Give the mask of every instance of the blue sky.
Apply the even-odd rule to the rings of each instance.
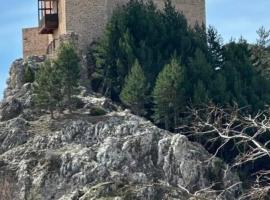
[[[22,57],[22,36],[21,31],[22,27],[30,27],[36,25],[37,21],[36,17],[37,11],[37,6],[36,4],[37,0],[10,0],[6,1],[1,1],[0,12],[0,72],[0,100],[2,97],[3,91],[5,87],[5,83],[8,76],[9,67],[13,60]]]
[[[270,0],[256,0],[258,1],[250,0],[206,0],[207,18],[207,24],[215,26],[224,39],[225,42],[232,38],[238,38],[242,36],[250,42],[256,41],[256,30],[262,25],[269,29],[270,29],[270,14],[269,10],[270,6]],[[21,27],[31,27],[37,25],[37,6],[36,4],[37,0],[10,0],[1,2],[0,13],[0,68],[0,100],[2,96],[8,74],[9,66],[14,59],[22,57],[22,44]]]

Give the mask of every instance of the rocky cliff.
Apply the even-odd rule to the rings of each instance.
[[[24,66],[27,62],[34,70],[44,59],[37,57],[15,61],[11,68],[7,87],[0,109],[1,120],[0,125],[0,200],[7,200],[137,200],[171,200],[222,199],[226,200],[235,199],[240,190],[239,179],[222,161],[216,158],[212,159],[210,154],[199,144],[190,142],[184,135],[174,134],[158,128],[143,118],[134,115],[127,110],[123,110],[107,99],[93,94],[87,95],[83,92],[77,97],[82,101],[76,110],[71,115],[67,112],[58,115],[56,120],[51,120],[48,113],[37,110],[32,102],[32,85],[23,83]]]

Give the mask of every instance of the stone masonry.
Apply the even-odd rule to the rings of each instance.
[[[39,28],[25,28],[27,29],[23,29],[23,56],[24,58],[27,57],[34,55],[39,56],[47,54],[47,48],[49,41],[48,35],[43,35],[39,34]]]
[[[29,32],[29,29],[23,29],[24,47],[24,57],[31,55],[39,55],[47,52],[44,50],[52,47],[59,46],[59,44],[54,44],[60,41],[61,36],[72,32],[78,34],[78,47],[81,52],[84,53],[91,42],[92,42],[101,36],[107,22],[113,11],[118,5],[122,5],[128,2],[130,0],[58,0],[58,5],[59,27],[51,34],[43,36],[38,34],[37,28]],[[200,24],[205,24],[205,0],[172,0],[173,5],[175,5],[176,9],[183,13],[186,17],[190,25],[193,26],[197,23]],[[153,0],[156,5],[161,9],[164,5],[164,0]],[[42,42],[35,42],[39,40]]]

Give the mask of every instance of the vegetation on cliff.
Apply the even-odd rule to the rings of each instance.
[[[123,103],[132,108],[136,113],[136,114],[143,115],[144,113],[144,108],[147,101],[147,81],[143,71],[141,67],[138,62],[139,61],[135,61],[134,65],[132,67],[130,72],[126,78],[125,83],[120,95],[120,98]]]
[[[270,83],[268,78],[258,69],[268,67],[263,65],[258,61],[262,55],[261,51],[265,52],[262,47],[266,42],[260,42],[257,48],[249,44],[243,39],[236,41],[230,41],[228,44],[222,45],[222,39],[214,28],[210,27],[207,31],[202,27],[197,26],[193,28],[189,27],[183,15],[177,12],[170,2],[166,1],[165,8],[162,12],[156,8],[152,2],[144,3],[140,1],[133,1],[117,10],[116,10],[106,29],[105,35],[97,43],[91,50],[91,63],[95,65],[95,70],[92,74],[92,83],[94,90],[99,91],[117,101],[121,101],[120,95],[122,90],[126,87],[127,82],[125,80],[136,60],[140,65],[146,78],[145,86],[148,90],[149,97],[144,103],[147,117],[160,115],[154,107],[155,103],[152,95],[159,75],[170,61],[173,56],[177,58],[181,64],[181,72],[175,81],[182,82],[181,88],[177,90],[177,95],[182,97],[179,106],[183,108],[190,106],[200,106],[204,104],[212,103],[219,106],[226,107],[237,105],[240,107],[244,107],[248,106],[251,113],[263,108],[270,102]],[[172,103],[169,96],[164,95],[169,103],[164,105],[168,111]],[[179,111],[176,118],[182,118],[181,113]],[[266,40],[266,35],[261,34],[263,40]],[[164,119],[159,125],[164,126]],[[129,107],[134,111],[134,107]],[[169,128],[175,128],[175,125]],[[130,90],[130,94],[134,91]],[[255,67],[254,64],[259,66]]]
[[[267,124],[270,116],[267,107],[270,102],[270,81],[269,76],[270,64],[269,60],[270,56],[269,32],[262,28],[258,32],[259,38],[257,44],[250,44],[242,38],[223,44],[222,39],[216,30],[210,26],[207,31],[203,26],[189,27],[183,15],[177,12],[170,2],[166,1],[164,10],[157,9],[152,2],[144,3],[140,1],[131,1],[130,3],[115,11],[112,18],[108,24],[104,36],[92,46],[88,57],[91,64],[92,84],[94,90],[100,92],[116,101],[121,101],[134,112],[138,111],[137,107],[126,102],[123,94],[139,97],[138,88],[144,88],[143,93],[146,97],[136,99],[143,107],[145,115],[148,119],[153,119],[156,124],[166,129],[187,134],[190,139],[197,141],[204,145],[209,151],[230,163],[233,168],[237,168],[249,187],[253,188],[252,192],[258,196],[268,196],[267,179],[270,173],[269,168],[264,164],[270,162],[269,128]],[[134,64],[141,66],[140,76],[131,76]],[[136,83],[135,87],[130,87],[131,82]],[[252,185],[257,177],[258,182]],[[142,75],[146,77],[142,82]]]
[[[79,77],[80,79],[80,61],[78,56],[72,44],[65,43],[60,46],[57,58],[54,60],[48,60],[42,64],[36,74],[35,87],[34,94],[35,92],[35,99],[36,105],[42,108],[48,109],[51,114],[51,118],[54,118],[53,112],[57,109],[61,109],[66,106],[71,112],[72,108],[73,102],[72,96],[77,92]]]
[[[169,64],[165,65],[164,69],[160,72],[157,78],[155,87],[153,91],[154,107],[155,114],[154,117],[155,121],[159,123],[161,122],[164,123],[167,130],[178,125],[179,114],[183,109],[183,105],[182,105],[184,97],[183,94],[183,73],[184,73],[180,63],[177,58],[173,57]]]
[[[54,118],[54,110],[55,110],[60,107],[61,102],[63,98],[61,90],[62,86],[61,77],[61,73],[59,69],[50,61],[48,60],[41,65],[38,71],[36,76],[35,87],[34,94],[35,92],[35,102],[38,107],[49,110],[51,115],[51,118]]]
[[[164,10],[158,10],[151,1],[146,3],[134,0],[114,12],[103,37],[92,45],[88,55],[89,73],[91,73],[92,88],[131,109],[134,113],[145,116],[162,128],[187,135],[190,139],[201,143],[210,152],[226,161],[232,169],[237,169],[250,191],[244,199],[251,195],[253,199],[268,195],[270,170],[267,164],[270,162],[269,123],[270,114],[267,107],[270,101],[270,46],[269,41],[270,33],[262,28],[258,32],[259,38],[257,44],[253,45],[247,43],[243,38],[224,44],[217,31],[212,26],[207,30],[203,27],[189,27],[183,15],[177,12],[170,2],[166,1]],[[57,59],[43,64],[35,76],[29,69],[25,68],[25,82],[32,82],[34,78],[36,101],[37,105],[50,111],[52,118],[54,110],[64,107],[71,109],[72,97],[77,91],[79,75],[79,59],[74,49],[70,44],[62,45]],[[214,156],[204,163],[215,165],[209,176],[218,176],[228,170],[219,166],[219,162],[212,164]],[[220,183],[216,183],[210,189],[219,189]]]

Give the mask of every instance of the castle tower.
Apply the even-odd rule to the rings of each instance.
[[[121,5],[126,3],[130,0],[38,0],[39,27],[27,29],[23,29],[23,51],[24,57],[35,55],[42,55],[53,52],[57,47],[62,38],[69,33],[74,32],[78,35],[78,48],[83,52],[85,51],[91,42],[100,37],[104,30],[105,26],[116,6]],[[201,24],[205,24],[205,0],[172,0],[173,5],[186,16],[188,23],[193,27],[196,23]],[[162,8],[164,5],[164,0],[154,0],[154,2],[158,8]]]

